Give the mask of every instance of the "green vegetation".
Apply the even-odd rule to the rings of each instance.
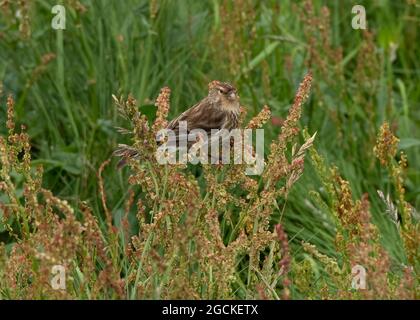
[[[0,243],[0,298],[359,298],[420,298],[420,213],[420,4],[416,1],[364,1],[368,30],[354,30],[351,26],[353,1],[224,1],[150,0],[61,1],[66,9],[66,30],[53,30],[51,9],[57,1],[38,0],[0,1],[0,106],[0,157]],[[171,88],[168,120],[207,95],[207,84],[214,79],[235,83],[247,113],[244,126],[252,119],[263,125],[265,119],[259,112],[268,104],[273,118],[264,125],[267,168],[261,178],[249,179],[230,166],[223,168],[155,166],[150,156],[153,150],[150,139],[141,145],[140,124],[155,123],[157,107],[154,103],[162,87]],[[127,143],[144,152],[141,161],[117,171],[117,159],[111,155],[119,143]],[[293,162],[292,145],[302,146],[316,132],[316,137],[304,160],[304,172],[291,188],[285,187],[292,174],[301,174],[300,162]],[[50,266],[64,263],[68,274],[66,291],[52,290],[50,284]],[[351,267],[358,263],[367,269],[368,290],[351,290]],[[307,102],[297,107],[294,97],[307,72],[312,71],[312,88]],[[300,113],[292,124],[303,130],[294,132],[285,123],[286,116]],[[115,127],[133,128],[133,137],[121,135]],[[119,108],[128,113],[128,120],[119,116]],[[25,125],[27,134],[20,134],[20,126]],[[116,108],[112,95],[118,97]]]

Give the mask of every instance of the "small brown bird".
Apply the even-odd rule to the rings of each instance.
[[[212,129],[225,129],[229,131],[238,127],[240,108],[239,97],[236,90],[231,84],[218,81],[214,81],[210,83],[208,96],[184,112],[174,119],[168,124],[167,129],[173,130],[178,137],[179,131],[179,123],[184,120],[187,124],[187,132],[196,129],[201,129],[206,131],[208,135],[210,134]]]
[[[238,127],[239,122],[240,110],[239,96],[235,87],[228,83],[215,80],[209,84],[209,91],[206,97],[171,121],[167,124],[167,129],[173,130],[177,138],[177,143],[179,143],[179,139],[185,139],[186,137],[179,137],[180,122],[184,120],[187,124],[187,133],[195,129],[201,129],[205,131],[209,137],[212,129],[225,129],[229,131]],[[136,157],[137,153],[133,149],[131,153],[126,147],[125,153],[123,149],[115,150],[114,155],[125,157]],[[188,141],[188,149],[195,142]],[[126,161],[122,158],[121,165],[124,165]]]

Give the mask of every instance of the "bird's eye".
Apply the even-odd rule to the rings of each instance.
[[[225,92],[221,89],[219,89],[219,93],[223,94]]]

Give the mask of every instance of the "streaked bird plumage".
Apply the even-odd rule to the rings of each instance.
[[[174,131],[177,138],[177,144],[179,144],[179,140],[184,138],[179,136],[180,122],[184,120],[187,124],[187,133],[195,129],[202,129],[209,135],[212,129],[225,129],[229,131],[238,127],[240,114],[240,109],[239,96],[235,87],[228,83],[215,80],[209,84],[209,91],[207,96],[199,102],[169,122],[166,128]],[[138,156],[137,152],[134,148],[124,145],[119,145],[119,147],[114,153],[115,156],[123,157],[118,166],[123,166],[128,158],[135,158]],[[195,142],[189,141],[188,148]]]

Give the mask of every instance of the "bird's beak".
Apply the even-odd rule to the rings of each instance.
[[[231,99],[235,99],[237,97],[236,93],[232,91],[229,95],[230,100]]]

